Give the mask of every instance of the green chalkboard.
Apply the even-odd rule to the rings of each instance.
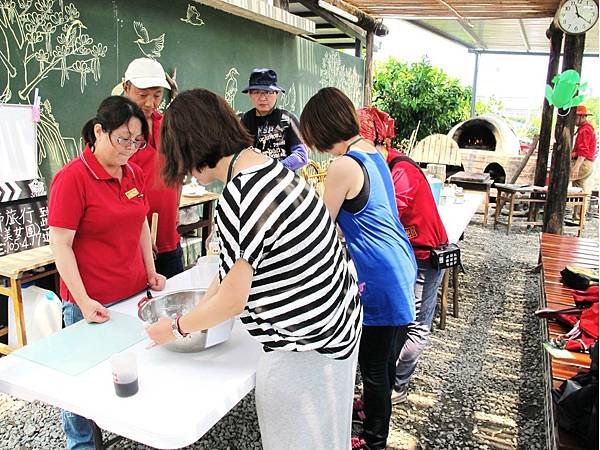
[[[38,127],[38,139],[40,174],[47,180],[80,150],[81,144],[79,136],[82,125],[95,114],[98,104],[118,85],[129,62],[135,58],[145,56],[156,58],[170,74],[176,67],[179,90],[203,87],[223,95],[237,111],[245,111],[251,107],[248,97],[240,92],[247,84],[249,72],[255,67],[271,67],[278,73],[280,84],[287,88],[287,94],[278,101],[281,106],[299,115],[303,106],[314,93],[323,86],[338,86],[358,105],[362,104],[363,62],[359,59],[292,35],[209,7],[193,1],[172,0],[168,2],[136,0],[77,0],[71,3],[61,0],[19,0],[0,4],[0,102],[32,103],[34,89],[39,88],[42,99],[42,119]]]

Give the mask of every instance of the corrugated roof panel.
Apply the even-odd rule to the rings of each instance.
[[[469,47],[497,50],[544,52],[549,50],[548,40],[545,34],[560,3],[560,0],[391,0],[345,0],[367,13],[377,17],[406,19],[412,21],[442,35],[460,42]],[[585,51],[591,53],[599,53],[599,28],[597,24],[587,33]]]
[[[490,0],[486,1],[474,0],[386,0],[347,0],[352,4],[370,14],[378,16],[392,16],[396,18],[433,18],[454,17],[458,14],[465,19],[477,18],[522,18],[549,17],[553,16],[561,0]]]
[[[523,27],[529,48],[527,48],[518,19],[510,19],[469,20],[469,23],[473,25],[472,31],[477,34],[485,45],[485,50],[499,50],[541,52],[549,52],[549,41],[545,34],[552,21],[551,17],[541,19],[522,19]],[[429,29],[437,30],[456,39],[478,48],[479,47],[458,20],[446,19],[418,20],[418,23],[427,24]],[[594,27],[586,34],[585,53],[599,53],[599,26],[597,22]]]

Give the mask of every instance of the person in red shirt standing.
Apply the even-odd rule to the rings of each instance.
[[[595,131],[591,123],[587,121],[587,116],[592,115],[587,112],[587,108],[583,105],[578,105],[576,111],[576,122],[577,130],[575,142],[571,155],[571,163],[572,167],[571,174],[571,179],[573,187],[580,187],[585,192],[589,192],[588,181],[591,177],[593,172],[593,162],[595,158],[596,146],[596,140]],[[578,224],[581,212],[581,206],[575,206],[573,213],[573,221]]]
[[[151,224],[152,213],[158,213],[158,223],[155,250],[156,256],[155,266],[159,273],[169,278],[183,271],[183,252],[180,245],[180,236],[177,230],[179,203],[181,191],[181,184],[170,187],[166,186],[161,175],[164,165],[164,157],[159,153],[160,139],[160,133],[163,117],[157,110],[162,101],[164,89],[170,89],[163,68],[159,62],[148,58],[137,58],[130,63],[125,73],[123,88],[125,96],[138,105],[143,112],[149,129],[149,134],[146,148],[132,156],[131,161],[142,168],[146,180],[145,191],[149,203],[148,220]]]
[[[375,145],[385,158],[390,168],[395,191],[396,204],[400,220],[410,240],[417,262],[417,277],[415,289],[415,309],[416,319],[399,334],[397,340],[397,353],[396,376],[392,399],[393,403],[406,402],[409,382],[416,368],[419,357],[428,342],[437,303],[437,292],[442,280],[443,270],[432,266],[429,260],[430,249],[449,243],[445,228],[440,218],[428,180],[418,165],[408,157],[403,155],[391,147],[391,137],[395,136],[394,121],[388,114],[375,108],[360,108],[358,112],[360,120],[360,133],[362,137]]]
[[[134,103],[124,97],[112,96],[102,102],[95,117],[86,123],[82,131],[85,148],[81,155],[71,161],[54,176],[51,186],[48,213],[48,222],[50,229],[50,243],[60,277],[60,293],[63,300],[63,316],[66,327],[81,320],[100,323],[109,320],[110,314],[106,306],[131,296],[147,288],[163,290],[166,278],[156,273],[146,215],[148,205],[144,195],[144,177],[140,168],[128,162],[132,155],[145,147],[148,130],[143,113]],[[94,448],[91,427],[87,419],[67,411],[62,411],[61,418],[69,449]]]

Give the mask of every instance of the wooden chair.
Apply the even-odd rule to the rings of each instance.
[[[460,150],[456,141],[446,135],[440,134],[433,134],[419,141],[409,155],[415,162],[424,163],[439,164],[457,166],[461,166],[461,159]]]
[[[327,174],[327,170],[320,164],[312,160],[309,160],[308,164],[302,169],[301,174],[305,179],[315,190],[319,196],[322,196],[324,192],[324,181]]]

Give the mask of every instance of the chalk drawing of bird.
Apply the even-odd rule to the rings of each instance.
[[[295,85],[293,82],[292,84],[286,93],[282,94],[281,104],[283,108],[287,110],[292,112],[295,110],[296,100],[296,94]]]
[[[87,28],[80,20],[76,19],[68,25],[65,31],[65,36],[64,41],[66,47],[70,47],[74,45],[76,38],[81,34],[81,30]]]
[[[205,22],[200,18],[200,14],[196,7],[188,4],[185,18],[180,18],[181,21],[185,22],[194,26],[202,26]]]
[[[237,76],[239,76],[239,73],[235,67],[230,69],[225,77],[226,83],[224,98],[230,105],[235,110],[235,97],[238,91],[238,87]]]
[[[142,53],[148,58],[155,59],[161,56],[161,53],[164,47],[164,33],[157,37],[152,39],[150,39],[147,29],[142,22],[134,21],[133,26],[138,39],[134,41],[138,46]]]

